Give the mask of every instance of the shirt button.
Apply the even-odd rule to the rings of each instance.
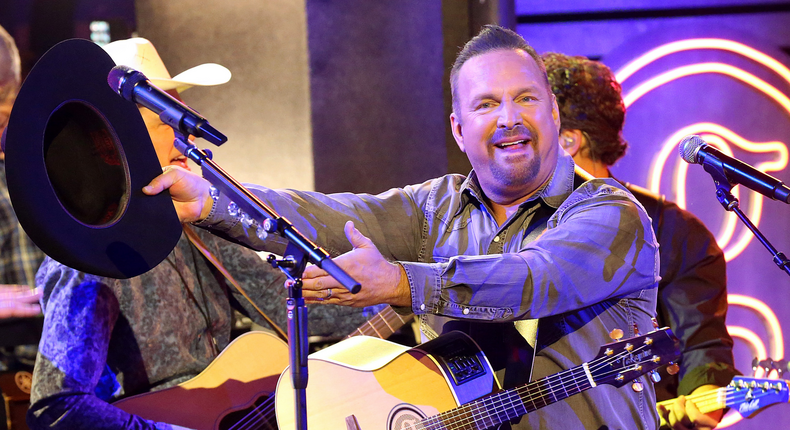
[[[496,237],[492,240],[497,243],[500,241],[500,237],[498,236],[494,236]]]
[[[420,309],[424,311],[426,308],[425,304],[424,303],[420,305]]]
[[[470,311],[469,312],[469,308],[464,308],[463,313],[464,315],[468,315]]]

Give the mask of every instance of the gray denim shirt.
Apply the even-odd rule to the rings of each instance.
[[[301,232],[334,255],[351,250],[342,227],[350,219],[364,235],[370,237],[385,257],[401,264],[407,273],[412,293],[412,311],[420,317],[429,333],[460,329],[474,338],[485,352],[504,387],[512,387],[529,381],[532,349],[514,327],[513,320],[536,318],[540,320],[532,379],[550,375],[594,358],[601,345],[610,342],[609,331],[620,327],[629,338],[637,327],[642,334],[652,330],[651,318],[655,315],[658,274],[658,246],[645,210],[624,187],[612,179],[593,179],[574,189],[574,163],[569,156],[562,154],[550,181],[501,226],[496,223],[473,172],[467,177],[450,175],[376,195],[342,193],[329,195],[311,192],[272,190],[251,185],[253,192],[296,226]],[[534,412],[512,427],[518,429],[650,429],[658,427],[654,392],[646,377],[640,378],[646,389],[638,394],[627,385],[618,389],[605,384]],[[198,225],[221,232],[259,249],[282,253],[285,243],[282,238],[270,236],[261,240],[253,227],[228,213],[229,199],[220,193],[208,218]]]

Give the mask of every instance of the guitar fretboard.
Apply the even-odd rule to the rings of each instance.
[[[434,416],[420,422],[415,428],[419,430],[484,430],[522,416],[586,390],[592,387],[585,373],[583,368],[574,368],[527,384],[514,389],[505,390],[446,412]]]
[[[706,414],[732,405],[725,404],[729,394],[733,394],[736,392],[730,387],[723,387],[711,391],[687,396],[687,400],[692,401],[702,414]],[[675,398],[661,402],[657,404],[669,407],[675,402]]]
[[[412,320],[413,315],[407,315],[403,316],[394,311],[389,305],[345,338],[363,335],[377,337],[382,339],[386,339],[399,329]]]
[[[501,391],[420,421],[412,427],[416,430],[483,430],[491,428],[582,392],[602,383],[618,386],[623,385],[625,380],[640,376],[662,364],[660,349],[670,344],[674,350],[670,360],[679,356],[677,341],[667,334],[668,328],[656,333],[656,338],[635,338],[609,345],[606,350],[602,349],[595,359],[578,366],[540,379],[515,388]]]

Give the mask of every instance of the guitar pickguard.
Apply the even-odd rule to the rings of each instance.
[[[274,391],[280,373],[288,364],[288,346],[275,336],[266,332],[257,331],[244,334],[235,340],[198,376],[175,387],[122,399],[114,403],[116,407],[147,419],[200,430],[215,430],[232,426],[222,427],[233,420],[244,416],[241,411],[251,412],[255,404],[263,404]],[[256,418],[264,422],[273,422],[273,401],[268,401],[269,408],[261,408],[254,414],[259,416],[267,410],[268,419]]]

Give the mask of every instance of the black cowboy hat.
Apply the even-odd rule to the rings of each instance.
[[[142,194],[142,188],[162,171],[146,128],[136,105],[121,98],[107,85],[107,75],[116,64],[104,50],[88,40],[72,39],[55,45],[35,65],[20,90],[9,119],[5,144],[7,182],[11,201],[20,223],[33,242],[47,254],[64,265],[92,274],[116,278],[129,278],[146,272],[164,260],[176,245],[182,230],[168,192],[153,197]]]

